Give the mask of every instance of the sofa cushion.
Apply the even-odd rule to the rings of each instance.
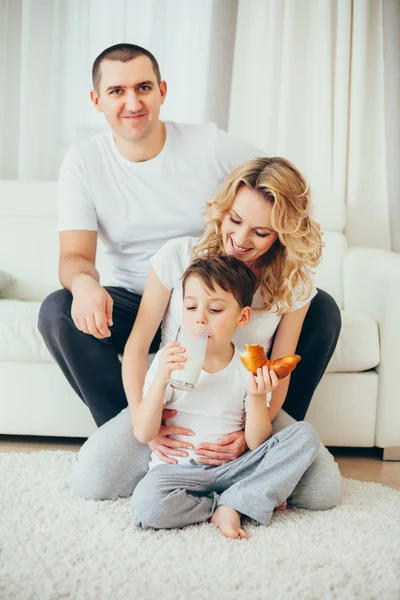
[[[12,280],[12,277],[3,271],[0,271],[0,290],[4,289],[9,285]]]
[[[37,327],[38,315],[41,303],[28,301],[0,299],[0,360],[13,360],[27,362],[54,362],[46,347]]]
[[[0,304],[0,360],[13,360],[29,362],[52,362],[53,360],[45,345],[37,328],[38,314],[41,302],[1,299]],[[376,367],[379,363],[379,341],[377,323],[370,318],[361,315],[342,312],[343,324],[337,347],[328,367],[328,372],[355,372],[362,371]]]
[[[374,368],[380,363],[380,352],[378,326],[376,322],[369,317],[363,315],[342,311],[342,328],[336,349],[327,368],[327,372],[358,372]]]

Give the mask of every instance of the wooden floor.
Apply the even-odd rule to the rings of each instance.
[[[382,461],[382,450],[376,448],[370,449],[338,448],[329,448],[334,456],[344,477],[367,481],[377,482],[391,487],[400,490],[400,462],[394,462]],[[42,450],[60,450],[77,451],[85,440],[81,439],[10,436],[0,435],[0,452],[36,452]]]

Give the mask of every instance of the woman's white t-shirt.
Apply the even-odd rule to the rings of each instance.
[[[183,304],[181,279],[186,269],[193,260],[193,248],[199,238],[193,237],[183,237],[166,242],[150,260],[151,265],[162,283],[171,293],[170,301],[163,318],[162,327],[162,346],[176,339],[178,329],[182,322]],[[281,316],[277,315],[277,308],[268,310],[253,310],[250,322],[242,328],[236,330],[232,341],[239,351],[245,351],[245,343],[263,345],[266,353],[270,348],[273,336],[279,324]],[[293,293],[293,302],[292,311],[297,310],[309,302],[317,293],[314,283],[310,296],[305,300],[299,301]],[[265,304],[258,290],[253,299],[252,308],[261,308]]]

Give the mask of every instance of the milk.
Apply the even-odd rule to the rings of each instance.
[[[201,371],[206,351],[208,336],[207,330],[204,326],[184,324],[180,326],[177,336],[177,340],[185,350],[185,355],[186,360],[182,363],[183,367],[178,369],[174,369],[171,373],[170,380],[170,385],[175,388],[180,390],[193,391],[198,381]]]
[[[182,369],[176,369],[171,372],[170,385],[175,388],[180,390],[193,391],[198,381],[201,371],[203,363],[203,358],[196,356],[188,356],[186,361]]]

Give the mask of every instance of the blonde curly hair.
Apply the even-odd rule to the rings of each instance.
[[[253,159],[238,167],[229,175],[216,195],[208,201],[204,215],[206,223],[205,231],[194,246],[194,258],[206,255],[225,255],[221,231],[221,222],[232,206],[238,191],[242,186],[246,186],[264,196],[266,201],[272,205],[271,224],[278,237],[269,250],[257,260],[257,265],[261,270],[260,291],[265,304],[262,310],[276,308],[278,316],[292,310],[293,293],[298,300],[306,300],[311,293],[312,285],[310,275],[321,260],[323,244],[320,226],[311,217],[312,206],[309,187],[304,177],[292,163],[281,157]]]

